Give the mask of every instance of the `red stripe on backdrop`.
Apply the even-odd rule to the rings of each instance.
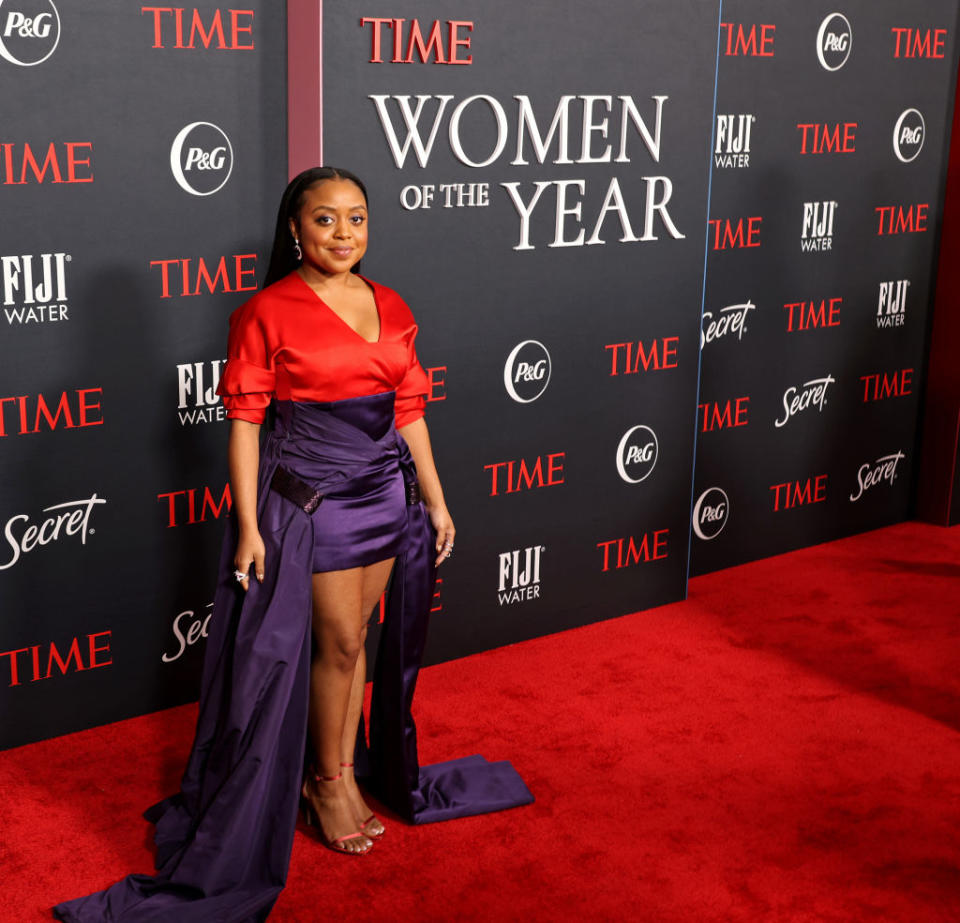
[[[298,113],[297,118],[288,118],[288,168],[290,178],[311,167],[323,164],[322,121],[322,0],[287,0],[287,28],[288,50],[287,54],[288,82],[287,87],[288,113]]]

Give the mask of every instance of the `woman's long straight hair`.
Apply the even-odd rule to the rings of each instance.
[[[300,173],[288,184],[281,199],[269,264],[263,284],[264,288],[286,276],[300,265],[300,261],[296,258],[289,225],[290,219],[297,216],[303,204],[303,199],[307,190],[317,183],[331,179],[348,180],[354,183],[361,191],[366,203],[367,192],[363,182],[354,174],[348,170],[327,166],[311,168]],[[359,262],[351,270],[359,273]]]

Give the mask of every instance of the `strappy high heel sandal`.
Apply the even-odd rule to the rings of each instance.
[[[383,824],[375,814],[371,813],[368,818],[361,823],[360,830],[367,837],[376,839],[382,837],[385,832],[385,828]],[[340,762],[341,768],[354,768],[354,763]]]
[[[360,829],[348,834],[331,839],[326,836],[319,821],[319,817],[310,800],[308,792],[308,784],[311,780],[315,783],[334,783],[342,780],[342,771],[333,776],[324,776],[312,770],[309,775],[304,779],[301,791],[301,806],[306,824],[315,828],[322,844],[333,851],[344,854],[361,856],[369,852],[373,846],[371,839]],[[365,845],[364,849],[350,849],[346,847],[347,841],[362,839]]]

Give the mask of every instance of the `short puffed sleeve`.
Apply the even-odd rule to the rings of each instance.
[[[229,419],[239,419],[258,424],[263,423],[266,409],[274,396],[276,379],[274,365],[266,330],[256,306],[255,299],[233,312],[230,318],[227,359],[217,391],[222,398]]]
[[[425,398],[430,389],[429,379],[417,358],[415,344],[417,327],[414,323],[407,336],[408,360],[406,374],[396,389],[395,408],[395,426],[400,428],[419,419],[424,416]]]

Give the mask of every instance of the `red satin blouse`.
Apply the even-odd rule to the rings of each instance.
[[[396,424],[398,428],[421,418],[430,383],[417,359],[414,344],[418,328],[408,306],[395,291],[365,278],[373,291],[380,322],[380,337],[374,344],[366,341],[326,305],[295,271],[252,297],[231,315],[227,360],[218,389],[229,417],[262,424],[270,399],[327,402],[396,390]]]

